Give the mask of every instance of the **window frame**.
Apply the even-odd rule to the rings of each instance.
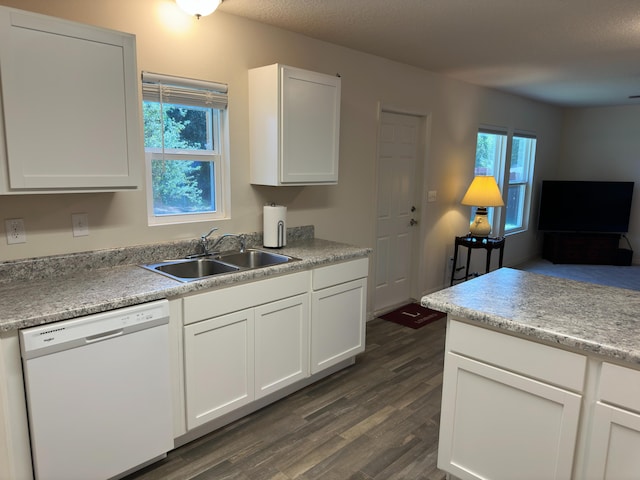
[[[531,207],[531,202],[533,179],[537,146],[537,136],[533,133],[521,131],[515,131],[510,134],[508,145],[509,152],[508,159],[508,166],[505,166],[504,172],[507,179],[506,184],[506,189],[502,196],[505,200],[504,221],[502,225],[505,235],[513,234],[527,231],[529,227]],[[535,141],[528,145],[528,151],[526,161],[523,172],[526,176],[523,180],[511,182],[511,166],[514,138],[521,138]],[[523,203],[518,213],[521,218],[520,225],[507,229],[506,225],[509,190],[513,186],[519,186],[525,189],[521,199]]]
[[[146,174],[147,217],[149,226],[218,221],[230,218],[230,177],[227,86],[223,84],[146,72],[142,72],[142,102],[158,102],[166,104],[208,108],[212,108],[211,122],[207,122],[207,139],[211,136],[213,149],[202,150],[176,149],[152,147],[144,147]],[[212,186],[216,210],[212,212],[186,212],[169,215],[155,215],[154,210],[154,195],[152,181],[152,161],[164,159],[168,161],[175,160],[211,162],[213,167],[214,179]]]
[[[494,159],[494,172],[492,173],[500,189],[504,199],[504,193],[502,187],[505,169],[504,165],[509,151],[509,139],[507,129],[503,129],[495,127],[480,127],[477,132],[476,137],[476,154],[477,156],[478,138],[479,134],[484,134],[499,135],[503,137],[500,143],[498,150]],[[500,232],[499,225],[501,221],[501,216],[502,210],[495,207],[488,207],[488,220],[492,228],[492,232]],[[475,216],[477,207],[473,206],[471,212],[470,223]],[[475,172],[477,168],[474,161],[474,177],[481,174],[486,175],[486,172],[482,173]]]
[[[538,139],[536,134],[532,132],[492,126],[479,126],[476,135],[476,155],[478,150],[478,138],[481,133],[504,136],[499,154],[500,158],[495,159],[493,175],[501,191],[504,203],[502,208],[489,208],[489,220],[492,226],[492,232],[498,236],[505,236],[524,232],[529,229],[531,209],[532,190]],[[529,146],[530,150],[524,172],[526,176],[525,180],[511,183],[511,166],[514,137],[531,139],[536,142]],[[506,229],[507,210],[509,203],[509,190],[510,186],[519,186],[524,188],[524,193],[522,197],[522,206],[518,210],[518,215],[521,219],[521,224],[513,228]],[[477,173],[476,160],[474,160],[474,177]],[[470,222],[475,213],[475,208],[472,208]]]

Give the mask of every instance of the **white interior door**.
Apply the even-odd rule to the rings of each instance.
[[[415,192],[420,117],[411,115],[382,112],[378,144],[377,233],[375,252],[375,311],[402,304],[411,298],[411,260],[414,256],[414,239],[417,216]]]

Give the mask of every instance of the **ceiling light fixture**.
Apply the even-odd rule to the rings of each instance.
[[[198,20],[202,16],[206,16],[212,14],[219,6],[222,2],[222,0],[176,0],[177,5],[184,11],[190,15],[194,15]]]

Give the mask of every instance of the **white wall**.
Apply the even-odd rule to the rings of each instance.
[[[375,232],[375,175],[378,113],[380,104],[427,114],[431,119],[423,179],[418,179],[420,189],[438,191],[438,202],[422,204],[421,216],[423,233],[420,269],[424,269],[417,292],[433,291],[443,287],[447,258],[452,255],[453,237],[468,232],[469,209],[458,204],[472,178],[477,127],[483,123],[535,131],[538,135],[537,174],[553,171],[559,153],[562,113],[559,109],[453,80],[408,66],[219,12],[198,21],[182,15],[171,0],[0,0],[1,4],[133,33],[137,35],[138,67],[143,70],[229,83],[232,220],[220,222],[220,232],[261,231],[261,207],[267,200],[287,205],[289,226],[315,224],[317,237],[373,247]],[[249,180],[247,69],[276,62],[342,76],[341,132],[339,186],[278,188],[251,186]],[[8,246],[0,240],[0,260],[65,253],[197,237],[210,227],[206,224],[147,227],[145,191],[91,194],[7,196],[0,198],[0,219],[20,217],[25,219],[28,243]],[[534,231],[509,238],[504,262],[511,266],[536,254],[538,241]],[[76,211],[89,213],[90,236],[72,238],[70,214]]]
[[[635,184],[628,238],[636,254],[633,260],[634,265],[640,263],[637,253],[640,249],[640,105],[634,106],[569,109],[565,112],[561,161],[558,166],[558,179],[573,180],[634,181]]]

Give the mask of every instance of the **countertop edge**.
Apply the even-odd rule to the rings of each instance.
[[[640,320],[636,321],[634,316],[630,316],[628,306],[619,300],[633,298],[632,307],[640,303],[640,292],[550,277],[538,274],[507,269],[487,275],[484,281],[482,277],[422,297],[421,305],[443,312],[473,324],[482,325],[544,343],[603,357],[627,364],[640,365]],[[551,288],[564,290],[568,296],[573,292],[579,300],[575,304],[584,302],[583,309],[590,311],[588,301],[606,304],[602,314],[594,313],[590,318],[580,311],[568,312],[573,305],[563,309],[562,299],[549,297],[548,291],[537,291],[536,282],[552,283]],[[539,296],[538,300],[523,302],[514,301],[511,296],[520,294],[509,290],[508,283],[515,276],[513,289],[525,286],[529,299]],[[504,283],[506,290],[496,296],[496,281]],[[481,299],[483,293],[486,299]]]
[[[41,325],[162,299],[175,297],[210,289],[214,289],[300,271],[313,269],[318,267],[369,256],[373,249],[317,239],[295,242],[278,252],[301,259],[295,262],[257,269],[235,272],[193,282],[183,283],[145,269],[138,265],[128,265],[98,269],[88,272],[83,272],[57,279],[17,282],[13,284],[0,286],[0,333]]]

